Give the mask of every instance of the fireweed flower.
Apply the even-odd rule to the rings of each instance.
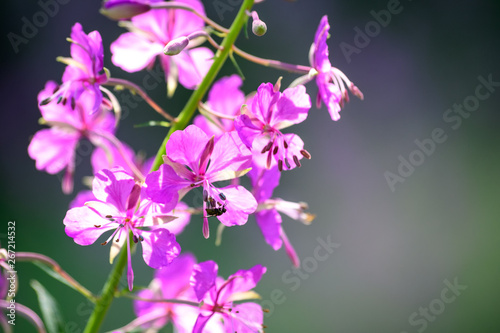
[[[304,143],[297,134],[283,134],[281,130],[292,125],[304,121],[311,106],[309,95],[305,91],[305,87],[301,85],[285,89],[283,93],[279,92],[279,82],[274,86],[270,83],[261,83],[248,109],[235,119],[234,125],[243,143],[253,151],[254,158],[261,165],[270,168],[277,163],[279,171],[283,171],[285,165],[288,170],[301,165],[299,160],[303,157],[310,158],[310,154],[303,149]]]
[[[178,202],[174,208],[169,212],[167,214],[176,218],[172,221],[168,222],[163,228],[167,229],[176,236],[181,233],[190,221],[191,213],[187,204],[183,202]],[[70,210],[72,208],[84,206],[88,202],[97,200],[91,190],[83,190],[78,193],[74,199],[70,202],[69,206]],[[166,210],[162,204],[154,203],[150,201],[149,204],[145,204],[143,208],[148,209],[151,216],[155,216],[155,214],[162,214]],[[156,219],[152,219],[146,223],[153,225],[157,225],[161,222]],[[117,246],[117,250],[122,247],[120,245],[112,244]]]
[[[232,275],[226,280],[217,277],[218,267],[214,261],[206,261],[194,266],[193,274],[191,278],[191,284],[199,301],[203,300],[201,311],[194,326],[193,333],[199,333],[204,332],[204,328],[212,317],[222,319],[227,333],[231,332],[246,333],[263,332],[263,311],[260,305],[256,303],[250,302],[241,303],[236,305],[233,302],[259,297],[256,293],[251,291],[257,284],[266,270],[266,268],[258,264],[249,270],[240,270]]]
[[[115,118],[103,104],[96,112],[91,112],[95,98],[93,90],[85,90],[74,102],[73,106],[62,103],[53,103],[39,106],[44,123],[52,127],[36,132],[28,148],[29,156],[36,161],[36,168],[47,172],[51,174],[55,174],[65,169],[62,185],[64,193],[71,193],[73,186],[73,177],[76,161],[76,150],[80,139],[85,138],[95,145],[101,145],[103,141],[102,135],[113,135],[115,128]],[[42,101],[52,94],[57,88],[56,82],[48,81],[38,96],[38,101]]]
[[[67,235],[73,238],[76,243],[83,246],[92,244],[106,231],[115,230],[102,245],[106,244],[112,240],[117,243],[126,242],[128,255],[128,264],[127,277],[129,289],[132,290],[134,276],[131,264],[130,241],[129,233],[131,234],[134,242],[142,244],[143,258],[148,265],[154,268],[160,268],[168,265],[180,252],[180,245],[175,241],[175,236],[166,229],[163,224],[154,225],[154,221],[169,222],[174,218],[166,214],[175,206],[176,200],[167,203],[155,212],[151,207],[152,203],[145,194],[145,189],[135,182],[133,177],[129,175],[121,168],[115,168],[110,170],[105,169],[100,171],[95,177],[93,183],[93,194],[97,200],[86,202],[85,206],[73,208],[68,211],[64,219],[65,230]],[[116,253],[111,252],[112,258]]]
[[[338,69],[332,66],[329,59],[329,51],[326,42],[330,26],[328,22],[328,18],[325,14],[321,20],[315,35],[314,42],[311,47],[309,55],[309,60],[311,65],[318,73],[316,76],[316,81],[318,88],[318,93],[316,102],[318,109],[321,105],[321,101],[325,103],[332,119],[336,121],[340,119],[339,113],[344,103],[349,101],[347,88],[355,95],[363,100],[363,93],[349,80],[345,74]]]
[[[158,56],[164,71],[169,95],[173,94],[178,80],[186,88],[193,89],[199,84],[211,65],[214,54],[210,49],[203,47],[192,48],[193,44],[174,57],[163,55],[163,49],[168,42],[181,36],[186,36],[195,31],[204,30],[204,21],[194,14],[184,10],[162,9],[156,9],[133,17],[129,27],[131,31],[123,34],[111,44],[112,62],[117,66],[128,72],[134,72],[153,66],[156,56]],[[189,5],[204,16],[204,9],[202,3],[198,0],[178,0],[177,2]]]
[[[257,203],[251,193],[242,186],[238,185],[231,185],[221,188],[217,188],[212,184],[219,181],[234,179],[248,173],[251,162],[251,153],[239,143],[240,141],[236,132],[225,133],[219,138],[210,137],[195,125],[191,125],[182,131],[177,131],[172,134],[166,146],[167,155],[163,157],[165,164],[161,166],[159,170],[148,175],[146,182],[149,194],[154,202],[161,202],[170,196],[172,192],[178,192],[181,197],[195,187],[203,187],[203,233],[205,238],[209,238],[208,216],[216,216],[225,226],[242,225],[246,223],[249,215],[255,211]]]
[[[145,330],[150,329],[155,331],[160,329],[165,326],[168,322],[172,322],[175,332],[184,333],[191,333],[199,313],[199,308],[191,305],[165,302],[150,302],[139,300],[134,301],[134,308],[137,318],[127,325],[114,332],[128,332],[138,328]],[[169,299],[184,300],[193,302],[197,302],[194,291],[190,284],[190,280],[196,260],[192,254],[180,254],[169,266],[156,270],[154,277],[148,288],[139,292],[137,296],[142,299],[163,300]],[[205,327],[204,332],[225,332],[221,323],[217,321],[212,321]]]
[[[97,31],[93,31],[88,34],[85,34],[80,23],[76,23],[72,28],[71,37],[71,58],[58,58],[58,60],[68,65],[67,66],[62,78],[62,85],[49,96],[40,102],[40,105],[48,104],[56,98],[57,102],[65,104],[69,101],[70,105],[74,106],[75,100],[79,98],[83,91],[88,90],[92,91],[94,99],[92,106],[89,112],[94,112],[100,107],[103,97],[99,86],[107,81],[106,75],[103,71],[103,48],[101,34]]]
[[[211,114],[203,115],[199,115],[195,117],[193,123],[204,131],[208,135],[213,135],[217,137],[221,136],[224,132],[235,131],[233,118],[240,114],[240,110],[246,99],[244,94],[241,90],[242,80],[238,75],[230,75],[232,76],[222,78],[215,82],[209,92],[205,107],[216,112],[220,115],[225,116],[227,118],[218,117]]]
[[[251,179],[252,187],[252,192],[258,203],[258,207],[255,213],[255,219],[266,241],[275,251],[281,248],[283,244],[288,255],[295,267],[300,267],[300,261],[298,256],[287,236],[282,225],[282,219],[280,212],[307,225],[311,223],[315,216],[306,212],[308,207],[306,203],[301,202],[299,203],[287,201],[277,198],[272,198],[273,191],[279,184],[281,174],[276,166],[268,170],[260,168],[254,165],[251,171],[246,175]]]

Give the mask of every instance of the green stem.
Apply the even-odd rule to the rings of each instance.
[[[186,105],[177,118],[177,122],[174,123],[164,140],[157,154],[152,170],[157,170],[163,162],[162,157],[165,153],[165,146],[170,136],[174,131],[184,129],[188,124],[197,108],[198,104],[206,93],[226,60],[232,47],[248,17],[246,11],[252,8],[254,0],[244,0],[242,5],[226,36],[221,45],[221,49],[216,52],[213,64],[199,86],[192,94]],[[98,331],[113,299],[123,272],[127,263],[127,249],[123,247],[111,272],[103,288],[101,296],[97,299],[95,308],[90,317],[86,327],[83,333],[94,333]]]
[[[196,90],[192,94],[186,105],[177,118],[177,122],[173,124],[159,149],[151,170],[153,171],[157,170],[163,162],[162,157],[166,152],[165,146],[169,139],[171,134],[177,130],[183,130],[189,123],[197,108],[199,103],[211,85],[223,65],[227,59],[230,52],[244,24],[248,18],[246,11],[252,8],[254,0],[245,0],[242,5],[234,21],[233,22],[227,35],[221,43],[221,48],[216,53],[214,57],[214,61],[208,72]]]
[[[122,275],[127,263],[127,248],[123,245],[114,267],[110,273],[106,282],[103,288],[102,294],[100,296],[97,300],[94,310],[87,323],[84,333],[97,333],[113,299]],[[131,246],[133,246],[133,242]]]

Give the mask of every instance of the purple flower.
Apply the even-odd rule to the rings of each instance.
[[[88,35],[84,32],[80,23],[76,23],[72,28],[71,37],[71,58],[59,58],[60,61],[67,64],[62,80],[63,84],[49,96],[40,102],[41,105],[47,104],[54,99],[59,103],[65,104],[69,100],[72,107],[83,91],[89,90],[93,92],[93,103],[90,112],[95,112],[101,104],[103,99],[102,93],[100,90],[100,84],[106,82],[107,78],[105,73],[101,73],[103,70],[103,48],[101,34],[97,31],[92,31]]]
[[[279,250],[284,243],[286,252],[295,267],[300,267],[300,260],[294,248],[288,238],[282,225],[282,219],[280,212],[285,214],[294,219],[309,225],[315,216],[304,211],[308,208],[306,203],[298,203],[286,201],[278,198],[271,198],[274,188],[278,186],[281,174],[276,166],[268,170],[260,168],[254,165],[251,171],[247,174],[251,181],[253,189],[252,193],[255,197],[258,203],[258,207],[255,216],[256,221],[266,241],[274,250]]]
[[[316,32],[314,41],[309,56],[310,64],[318,73],[316,76],[316,81],[318,88],[317,105],[318,109],[321,105],[321,100],[325,103],[332,119],[336,121],[340,119],[339,113],[344,103],[349,101],[348,93],[345,85],[354,94],[361,99],[363,99],[363,95],[359,89],[347,78],[347,76],[338,69],[332,66],[329,59],[329,51],[326,42],[330,26],[328,22],[328,18],[325,14],[321,20],[318,28]]]
[[[211,318],[217,317],[223,320],[226,332],[250,333],[259,332],[263,332],[263,311],[260,305],[252,302],[248,302],[234,305],[233,301],[245,300],[259,295],[251,291],[257,284],[266,270],[266,268],[258,264],[249,270],[240,270],[232,275],[226,280],[217,277],[218,267],[216,263],[212,261],[206,261],[194,266],[193,274],[191,278],[191,284],[199,301],[203,300],[202,310],[198,317],[192,333],[199,333],[204,332],[204,327],[209,323]]]
[[[172,95],[175,90],[177,79],[186,88],[193,89],[199,84],[211,65],[214,54],[210,49],[203,47],[193,48],[193,45],[184,50],[174,57],[163,55],[163,49],[168,42],[181,36],[186,36],[195,31],[204,30],[204,21],[193,13],[183,10],[157,9],[132,17],[131,22],[130,32],[122,34],[116,41],[111,44],[112,62],[117,66],[128,72],[135,72],[153,66],[156,57],[158,56],[165,73],[169,94]],[[200,13],[204,15],[204,9],[202,3],[198,0],[178,0],[179,3],[186,4],[190,6]]]
[[[133,242],[142,244],[144,262],[154,268],[160,268],[169,264],[180,252],[180,247],[176,241],[174,235],[167,230],[161,222],[170,222],[173,218],[167,214],[176,205],[175,201],[167,203],[159,209],[153,211],[151,201],[146,197],[144,188],[137,184],[133,177],[128,174],[121,168],[116,168],[109,170],[105,169],[100,171],[95,177],[93,183],[93,194],[97,200],[86,202],[85,206],[73,208],[68,211],[64,220],[66,234],[74,239],[75,243],[82,245],[89,245],[94,243],[104,232],[114,230],[102,246],[114,239],[113,245],[127,243],[128,259],[128,270],[127,274],[130,291],[133,285],[133,273],[131,264],[130,243],[129,233],[133,234]],[[111,261],[119,250],[112,246],[111,255]]]
[[[240,114],[240,110],[243,104],[247,103],[244,93],[240,89],[243,80],[237,75],[235,74],[228,77],[224,77],[215,82],[209,92],[207,102],[205,103],[205,107],[216,112],[217,114],[225,116],[227,118],[219,118],[210,114],[205,115],[199,115],[195,117],[193,123],[204,131],[208,135],[220,136],[224,133],[234,131],[234,120],[230,119]]]
[[[248,173],[251,162],[251,154],[246,148],[242,146],[237,134],[233,132],[226,133],[217,139],[210,137],[195,125],[191,125],[182,131],[177,131],[172,134],[166,146],[167,155],[163,157],[166,164],[161,166],[159,170],[148,175],[146,182],[149,194],[154,202],[162,202],[171,196],[173,192],[179,192],[181,197],[190,190],[196,187],[203,187],[203,234],[207,239],[209,235],[208,216],[216,216],[225,226],[240,225],[245,224],[249,215],[255,211],[257,204],[251,193],[240,185],[230,185],[219,189],[212,184],[219,181],[234,179]]]
[[[159,329],[165,326],[168,322],[172,322],[176,332],[183,333],[191,333],[199,313],[199,309],[190,305],[164,302],[134,301],[134,308],[137,318],[127,325],[118,330],[120,332],[128,332],[140,327],[142,330],[153,329]],[[168,266],[157,270],[153,279],[148,288],[138,293],[138,297],[145,299],[159,300],[172,299],[196,302],[196,297],[193,289],[190,285],[190,280],[196,260],[192,254],[181,254]],[[205,327],[204,332],[223,332],[223,328],[221,323],[214,321]]]
[[[283,134],[281,130],[292,125],[304,121],[311,106],[309,95],[305,91],[305,87],[301,85],[293,88],[285,89],[283,93],[279,92],[278,83],[275,87],[270,83],[262,83],[259,87],[248,110],[236,118],[234,125],[243,143],[253,151],[254,159],[261,165],[270,168],[277,163],[279,171],[283,171],[283,163],[289,170],[300,165],[299,160],[304,156],[310,159],[309,153],[303,149],[303,142],[297,134]]]
[[[76,155],[76,149],[80,139],[85,138],[95,145],[104,144],[103,136],[113,135],[115,124],[114,116],[102,106],[97,112],[91,113],[94,100],[94,92],[86,89],[74,103],[73,107],[67,103],[50,104],[39,106],[43,118],[43,122],[52,127],[36,132],[28,148],[29,157],[36,160],[36,168],[47,172],[51,174],[55,174],[65,169],[65,173],[62,184],[64,193],[71,193],[73,186],[73,175],[75,167],[81,157]],[[42,101],[52,94],[57,87],[55,82],[49,81],[38,96],[38,101]]]

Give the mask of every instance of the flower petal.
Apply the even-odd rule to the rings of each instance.
[[[165,204],[171,207],[177,203],[179,199],[178,191],[183,188],[187,187],[191,183],[177,175],[173,168],[169,165],[164,164],[160,166],[158,171],[151,172],[146,178],[145,182],[147,187],[145,192],[150,199],[155,202]]]
[[[292,125],[297,124],[303,121],[307,118],[308,112],[311,107],[311,102],[310,97],[306,92],[306,88],[302,85],[285,89],[281,97],[278,101],[276,110],[273,114],[273,119],[271,125],[272,126],[277,129],[282,129]]]
[[[210,163],[206,175],[210,182],[222,181],[223,180],[232,179],[244,175],[240,172],[250,168],[252,156],[250,151],[243,145],[237,131],[224,133],[216,142],[210,158]]]
[[[280,235],[280,231],[282,219],[279,213],[274,209],[264,210],[256,213],[255,216],[256,221],[263,235],[265,240],[275,251],[281,248],[282,244],[282,240]]]
[[[246,223],[248,219],[248,215],[256,211],[257,206],[257,202],[251,193],[242,186],[238,185],[231,185],[220,189],[224,194],[226,198],[225,202],[226,212],[218,217],[220,222],[227,226],[242,225]]]
[[[80,137],[79,133],[73,132],[73,133],[54,128],[49,129],[44,129],[39,131],[35,134],[28,147],[28,153],[31,158],[36,160],[36,168],[39,170],[44,170],[50,174],[54,174],[64,169],[74,159],[76,146]]]
[[[224,321],[226,332],[251,333],[258,332],[262,332],[263,316],[263,311],[261,305],[251,302],[244,302],[246,303],[239,304],[233,307],[231,314],[231,318]]]
[[[194,290],[198,301],[202,300],[207,292],[215,285],[218,270],[218,266],[216,262],[212,261],[206,261],[201,263],[200,263],[193,266],[193,271],[191,276],[190,283]]]
[[[168,157],[173,161],[190,167],[196,175],[199,173],[198,167],[201,154],[210,138],[201,129],[194,125],[189,125],[186,129],[177,131],[172,134],[166,146],[166,152]]]
[[[223,305],[225,302],[230,300],[232,294],[241,292],[245,292],[255,288],[262,276],[266,272],[267,268],[260,265],[257,265],[248,270],[240,270],[228,277],[227,281],[228,281],[220,291],[218,303]]]
[[[135,184],[134,178],[127,173],[123,168],[114,168],[112,169],[103,169],[95,175],[93,182],[93,193],[98,200],[108,203],[116,207],[119,212],[126,212],[126,204],[129,196]]]
[[[157,55],[162,54],[163,48],[164,47],[161,43],[150,41],[132,32],[128,32],[121,35],[116,41],[111,44],[112,60],[113,64],[128,72],[135,72],[143,69],[147,66],[152,63]]]
[[[197,85],[201,83],[202,79],[204,78],[213,62],[214,53],[209,49],[205,47],[199,47],[191,49],[187,49],[172,58],[178,68],[179,74],[178,80],[186,89],[195,89]]]
[[[171,233],[166,229],[157,229],[150,232],[143,232],[142,235],[145,238],[142,242],[143,256],[144,260],[149,266],[157,269],[169,265],[179,254],[181,250],[180,245],[176,242],[175,235]]]
[[[75,243],[82,245],[88,245],[92,244],[105,232],[116,228],[116,225],[110,224],[109,221],[103,218],[92,209],[86,206],[73,208],[68,211],[63,221],[65,227],[65,231],[68,236],[74,239]]]

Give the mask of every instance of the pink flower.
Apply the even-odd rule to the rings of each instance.
[[[294,248],[288,238],[282,225],[282,219],[280,212],[285,214],[294,219],[309,225],[315,216],[304,211],[308,208],[306,203],[298,203],[286,201],[278,198],[271,198],[273,193],[274,188],[278,186],[281,174],[276,166],[268,170],[260,168],[254,165],[251,171],[247,174],[251,180],[253,188],[252,192],[258,203],[258,207],[255,216],[256,221],[266,241],[274,250],[279,250],[284,243],[286,252],[295,267],[300,267],[300,260]]]
[[[347,90],[345,86],[354,94],[361,99],[363,99],[363,95],[359,89],[347,78],[347,76],[338,69],[332,66],[329,59],[329,51],[326,42],[330,26],[328,22],[328,18],[325,14],[321,20],[318,28],[316,32],[314,42],[311,48],[309,58],[311,65],[318,73],[316,76],[316,81],[318,88],[317,105],[318,109],[321,105],[321,100],[325,103],[332,119],[336,121],[340,119],[339,113],[344,103],[349,101]]]
[[[265,267],[257,265],[248,270],[240,270],[232,275],[226,280],[217,277],[218,267],[214,261],[206,261],[194,266],[194,270],[191,280],[191,284],[199,301],[203,300],[202,311],[198,317],[192,333],[199,333],[204,332],[204,327],[209,323],[211,318],[217,317],[222,319],[227,333],[237,332],[240,333],[246,333],[263,332],[263,311],[260,305],[252,302],[248,302],[234,305],[233,301],[245,300],[260,280],[262,276],[266,271]]]
[[[161,166],[159,170],[148,175],[146,182],[151,199],[156,202],[161,202],[170,196],[172,192],[179,192],[181,197],[190,190],[196,187],[203,187],[203,234],[207,239],[209,235],[208,222],[208,216],[216,216],[225,226],[240,225],[245,224],[249,215],[255,211],[257,204],[251,193],[240,185],[230,185],[219,189],[212,184],[219,181],[234,179],[241,176],[248,172],[251,161],[251,153],[241,145],[238,136],[235,132],[226,133],[217,139],[211,138],[195,125],[191,125],[182,131],[177,131],[172,134],[166,146],[167,155],[163,158],[166,164]]]
[[[51,127],[37,132],[34,136],[28,148],[29,157],[36,160],[36,168],[47,172],[51,174],[55,174],[65,169],[62,186],[65,193],[71,193],[73,186],[73,175],[76,164],[81,157],[76,155],[76,149],[80,139],[85,138],[95,145],[103,144],[103,135],[112,135],[115,128],[114,116],[103,107],[96,112],[91,113],[94,101],[94,90],[85,90],[74,102],[73,107],[67,103],[50,104],[39,106],[44,122]],[[38,96],[38,101],[42,101],[52,94],[57,87],[55,82],[49,81]]]
[[[40,105],[49,104],[54,98],[59,103],[65,104],[68,100],[70,105],[74,106],[75,101],[85,90],[89,90],[93,92],[93,103],[89,111],[94,112],[100,107],[103,97],[99,87],[103,83],[107,81],[106,73],[101,73],[103,70],[103,51],[102,38],[98,31],[93,31],[88,34],[85,34],[80,23],[76,23],[72,28],[71,37],[71,58],[60,58],[60,61],[68,65],[65,70],[62,79],[63,84],[50,95],[40,102]]]
[[[133,242],[142,244],[144,262],[154,268],[160,268],[168,265],[180,252],[180,247],[176,241],[174,235],[157,221],[168,222],[174,219],[166,214],[176,205],[175,201],[169,202],[156,211],[152,209],[151,202],[144,193],[144,188],[135,182],[134,178],[126,173],[122,168],[115,168],[110,170],[105,169],[100,171],[95,177],[93,183],[93,194],[97,200],[86,202],[85,206],[73,208],[68,211],[64,220],[66,234],[74,239],[75,243],[86,246],[92,244],[106,231],[115,230],[102,245],[106,244],[112,240],[117,243],[122,244],[126,242],[128,254],[128,270],[127,274],[129,289],[132,290],[133,282],[133,273],[131,264],[130,243],[129,233],[133,233]],[[112,248],[112,258],[117,254]]]
[[[203,30],[204,26],[203,20],[194,14],[184,10],[177,10],[157,9],[132,17],[130,32],[124,33],[117,40],[111,44],[112,62],[117,66],[128,72],[136,72],[147,67],[151,68],[157,55],[165,72],[166,81],[168,86],[169,95],[173,94],[177,80],[186,88],[193,89],[199,84],[211,65],[214,54],[210,49],[203,47],[194,48],[191,46],[184,50],[174,57],[163,55],[163,49],[168,42],[181,36],[185,36],[196,31]],[[198,0],[178,0],[179,3],[187,4],[204,15],[203,4]]]
[[[228,118],[219,118],[209,114],[205,115],[199,115],[194,118],[193,124],[199,127],[208,135],[220,136],[224,133],[234,131],[234,119],[229,119],[240,114],[240,110],[243,104],[249,103],[244,94],[240,89],[243,80],[237,75],[235,74],[228,77],[224,77],[215,82],[209,92],[207,101],[205,104],[208,109],[214,111],[220,115],[226,116]]]
[[[191,333],[199,313],[199,308],[191,305],[165,302],[134,301],[134,308],[137,318],[127,325],[116,331],[119,332],[128,332],[140,327],[142,330],[153,329],[159,329],[172,322],[176,332],[183,333]],[[160,300],[174,299],[195,302],[197,301],[194,291],[190,285],[190,280],[196,260],[192,254],[180,254],[169,266],[156,270],[154,278],[148,288],[138,293],[138,297],[143,299]],[[205,327],[204,332],[224,332],[222,324],[218,322],[214,321]]]
[[[303,149],[303,142],[297,134],[283,134],[281,130],[292,125],[304,121],[311,106],[309,95],[305,91],[305,87],[301,85],[293,88],[285,89],[283,93],[279,92],[279,83],[276,87],[269,83],[262,83],[259,87],[248,110],[236,118],[234,125],[243,143],[253,151],[254,157],[259,165],[269,168],[277,163],[279,171],[283,171],[283,163],[288,170],[300,165],[299,161],[303,156],[310,158],[309,153]]]

